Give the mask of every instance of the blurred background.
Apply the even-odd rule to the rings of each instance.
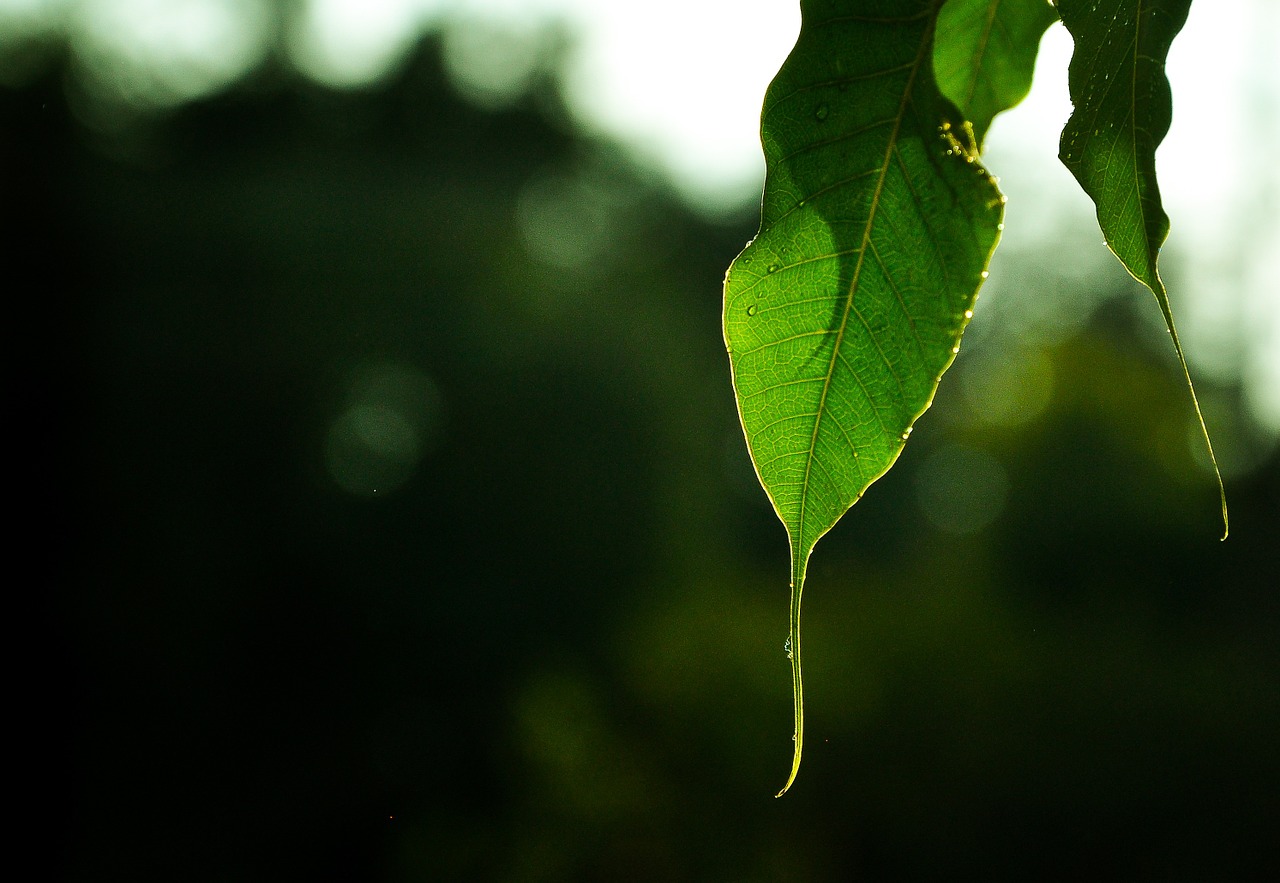
[[[960,355],[898,464],[815,550],[805,599],[808,746],[797,786],[775,801],[791,758],[786,538],[754,476],[736,418],[719,321],[722,273],[758,223],[760,97],[799,28],[794,3],[355,0],[0,0],[0,183],[16,356],[10,391],[16,480],[37,484],[19,541],[38,553],[39,652],[17,668],[18,698],[31,706],[46,784],[29,811],[56,839],[49,867],[63,880],[600,880],[1253,879],[1272,867],[1280,794],[1280,604],[1275,573],[1280,522],[1280,292],[1277,288],[1277,10],[1265,0],[1197,4],[1169,62],[1177,110],[1160,166],[1174,233],[1161,261],[1229,491],[1233,535],[1222,544],[1216,488],[1157,306],[1103,247],[1088,203],[1056,160],[1070,38],[1050,31],[1032,99],[992,127],[988,160],[1010,197],[1005,236]]]

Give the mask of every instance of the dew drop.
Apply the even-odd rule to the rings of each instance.
[[[767,273],[774,273],[779,269],[779,265],[776,263],[771,263],[767,268]]]
[[[748,316],[754,316],[758,311],[758,306],[755,304],[751,304],[753,305],[748,306],[746,312]]]
[[[984,270],[981,274],[981,278],[986,280],[989,276],[989,272]]]
[[[814,114],[816,119],[821,122],[826,120],[829,114],[829,107],[825,104],[820,104],[815,110]]]
[[[973,310],[966,310],[964,313],[964,319],[972,319],[973,315]]]
[[[959,350],[960,349],[958,345],[953,347],[951,351],[953,355],[958,354]],[[751,310],[748,310],[749,314],[750,314]]]

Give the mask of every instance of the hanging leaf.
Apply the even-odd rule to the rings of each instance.
[[[981,146],[993,117],[1021,102],[1030,90],[1040,39],[1057,15],[1047,0],[947,0],[939,15],[934,60],[935,75],[941,92],[952,100],[971,123],[976,141]]]
[[[938,92],[932,64],[935,27],[942,0],[806,0],[798,42],[766,93],[761,130],[767,171],[760,232],[733,263],[725,280],[724,329],[739,411],[756,471],[789,535],[791,556],[790,650],[794,691],[795,742],[791,772],[779,796],[793,784],[803,748],[800,606],[808,558],[815,544],[897,458],[916,419],[928,408],[941,375],[952,362],[999,233],[1004,199],[982,165],[958,110]]]
[[[1186,20],[1191,0],[1059,0],[1057,10],[1076,44],[1069,70],[1069,85],[1074,111],[1062,134],[1059,157],[1096,205],[1099,224],[1107,243],[1129,272],[1156,295],[1192,400],[1219,485],[1225,540],[1228,524],[1225,491],[1174,322],[1171,306],[1157,266],[1159,252],[1169,232],[1169,221],[1162,205],[1156,177],[1155,151],[1169,129],[1172,114],[1170,88],[1165,73],[1165,60],[1172,42]]]

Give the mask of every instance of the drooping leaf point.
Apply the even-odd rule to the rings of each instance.
[[[940,90],[957,106],[971,124],[980,147],[994,116],[1022,102],[1030,90],[1040,41],[1047,27],[1058,18],[1048,0],[947,0],[939,15],[934,54],[935,73]]]
[[[940,0],[805,0],[798,42],[766,93],[761,120],[766,172],[760,233],[732,263],[725,280],[724,329],[739,412],[755,469],[789,535],[791,558],[790,650],[794,691],[795,741],[791,772],[779,796],[791,786],[800,765],[804,732],[800,629],[800,605],[808,559],[816,542],[896,460],[916,419],[927,409],[942,374],[953,360],[1000,231],[1004,198],[977,158],[976,148],[958,110],[938,92],[931,59]]]
[[[1171,43],[1185,22],[1192,0],[1058,0],[1058,13],[1076,43],[1069,70],[1069,91],[1075,109],[1062,134],[1059,157],[1097,206],[1098,221],[1108,245],[1132,275],[1154,293],[1159,304],[1183,373],[1219,485],[1225,540],[1228,520],[1225,490],[1175,325],[1168,295],[1158,271],[1158,254],[1169,232],[1169,220],[1163,208],[1156,177],[1155,152],[1170,127],[1172,111],[1170,86],[1165,74],[1165,63]]]

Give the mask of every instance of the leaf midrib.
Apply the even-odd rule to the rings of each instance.
[[[860,282],[861,274],[887,175],[897,143],[902,123],[914,89],[914,82],[931,41],[937,16],[931,16],[923,35],[903,91],[903,95],[887,142],[884,156],[872,197],[862,239],[827,371],[823,383],[806,459],[799,503],[799,516],[793,550],[797,558],[803,558],[808,550],[801,548],[805,543],[804,525],[808,508],[811,471],[814,462],[817,442],[835,367],[840,358],[841,347]],[[929,12],[935,12],[939,4],[936,0]]]

